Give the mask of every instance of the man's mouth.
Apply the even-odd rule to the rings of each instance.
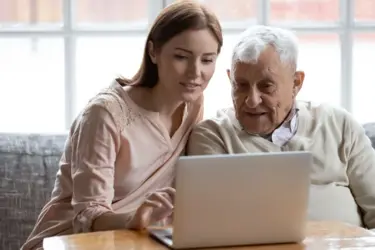
[[[267,112],[246,112],[247,115],[251,117],[259,117],[263,116],[267,114]]]

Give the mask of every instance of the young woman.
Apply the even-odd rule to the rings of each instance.
[[[216,59],[220,52],[222,41],[221,27],[215,15],[199,3],[191,1],[178,1],[165,8],[156,19],[147,37],[142,64],[137,74],[130,80],[116,78],[110,86],[92,99],[73,123],[60,164],[51,200],[44,207],[30,236],[22,248],[23,250],[36,249],[42,246],[42,242],[45,237],[85,232],[128,228],[141,229],[149,225],[166,221],[172,212],[174,191],[171,187],[174,175],[174,165],[179,156],[183,153],[191,128],[203,117],[203,91],[207,86],[215,70]]]

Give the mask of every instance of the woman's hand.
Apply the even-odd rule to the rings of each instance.
[[[152,224],[164,219],[171,215],[173,211],[173,205],[175,194],[175,189],[168,187],[169,188],[164,188],[156,191],[147,195],[146,200],[142,204],[137,210],[130,223],[129,227],[132,229],[138,229],[140,230],[145,228]]]

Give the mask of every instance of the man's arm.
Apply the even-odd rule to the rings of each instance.
[[[347,138],[351,138],[349,148],[349,155],[347,172],[349,179],[349,185],[356,201],[363,213],[363,219],[365,226],[371,229],[375,229],[375,151],[372,146],[370,140],[366,135],[362,126],[351,117],[351,115],[348,115],[347,123],[348,127]]]
[[[205,155],[222,154],[226,154],[228,153],[225,146],[223,141],[219,132],[215,127],[212,121],[207,120],[195,126],[195,127],[192,131],[189,138],[187,148],[187,155]]]

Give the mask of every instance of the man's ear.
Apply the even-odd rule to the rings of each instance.
[[[152,41],[148,41],[147,47],[148,49],[148,53],[151,60],[155,65],[156,63],[156,54],[153,42]]]
[[[305,77],[305,75],[304,71],[296,71],[294,75],[294,84],[293,89],[294,93],[293,91],[294,96],[296,96],[300,90],[302,88]]]
[[[228,69],[226,70],[228,78],[231,82],[231,73],[230,69]]]

